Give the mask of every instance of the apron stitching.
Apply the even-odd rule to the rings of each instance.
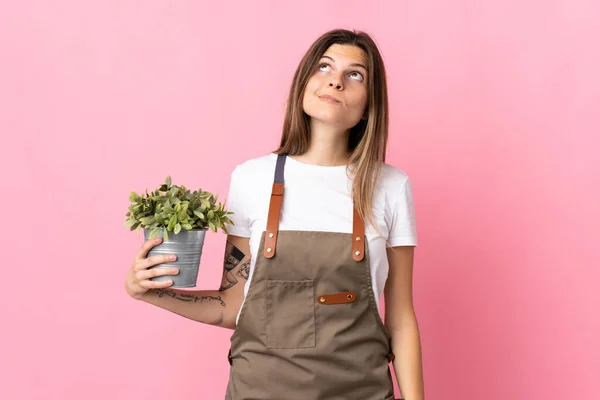
[[[365,277],[365,281],[367,285],[367,289],[370,306],[371,314],[375,318],[378,325],[381,329],[385,336],[387,343],[391,338],[387,329],[379,313],[375,299],[375,295],[373,291],[370,267],[370,257],[365,257],[367,260],[365,269],[366,271]],[[364,255],[367,255],[366,250]]]
[[[257,269],[258,260],[257,259],[249,285],[249,289],[247,294],[244,299],[236,327],[231,337],[231,342],[230,351],[234,346],[234,342],[237,338],[239,330],[238,329],[239,325],[242,323],[242,319],[244,315],[247,308],[248,301],[252,298],[252,296],[256,290],[255,284],[257,273],[256,275]],[[260,247],[264,247],[262,243],[264,243],[263,239],[265,232],[261,233],[261,243],[259,246],[259,250],[260,252]]]

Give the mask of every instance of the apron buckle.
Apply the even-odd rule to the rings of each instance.
[[[388,356],[388,360],[389,362],[393,362],[395,359],[395,355],[391,350]]]

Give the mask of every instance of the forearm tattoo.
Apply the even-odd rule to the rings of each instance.
[[[202,303],[205,302],[210,302],[214,301],[218,302],[221,306],[225,307],[226,305],[220,296],[198,296],[191,294],[183,293],[179,293],[169,289],[163,288],[156,289],[156,290],[159,297],[168,296],[181,301],[197,303],[198,302]]]
[[[243,268],[244,271],[249,270],[249,260],[240,266],[241,261],[244,259],[245,255],[241,250],[229,242],[227,241],[225,253],[224,269],[221,286],[218,291],[224,291],[232,287],[239,282],[235,275],[239,276],[247,280],[247,272],[241,272]],[[234,270],[239,267],[238,271],[234,274]]]
[[[223,323],[224,319],[224,315],[223,312],[220,312],[219,316],[214,320],[212,321],[208,321],[204,322],[204,323],[212,325],[219,326]]]

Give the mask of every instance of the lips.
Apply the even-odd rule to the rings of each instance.
[[[338,99],[332,96],[326,94],[318,96],[321,99],[325,101],[338,104],[341,103]]]

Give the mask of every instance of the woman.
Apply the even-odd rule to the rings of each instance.
[[[216,291],[196,291],[168,289],[172,282],[155,282],[148,280],[157,275],[177,274],[176,270],[148,268],[175,259],[161,256],[145,257],[150,249],[162,239],[146,241],[140,250],[126,280],[127,291],[133,297],[197,321],[234,329],[228,358],[231,366],[226,399],[344,399],[381,400],[394,398],[389,362],[393,361],[399,385],[405,398],[411,400],[423,399],[420,340],[412,299],[412,275],[414,248],[417,243],[410,179],[403,171],[384,163],[388,133],[388,103],[384,64],[376,45],[367,34],[335,29],[320,37],[305,54],[296,71],[290,90],[280,147],[271,154],[249,160],[237,166],[231,176],[228,204],[235,225],[229,227],[221,288]],[[379,313],[379,299],[384,293],[386,302],[385,327]]]

